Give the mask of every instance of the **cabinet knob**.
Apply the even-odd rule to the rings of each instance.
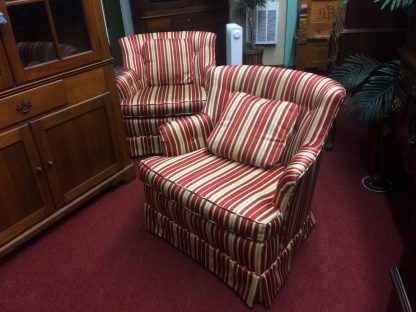
[[[48,160],[50,161],[47,161],[47,164],[49,168],[52,168],[54,166],[54,162],[52,160]]]
[[[186,21],[187,23],[191,23],[191,18],[189,17],[187,17]]]
[[[42,174],[43,172],[43,168],[40,166],[36,166],[35,169],[38,174]]]
[[[28,113],[30,110],[32,106],[32,104],[30,100],[24,100],[17,104],[16,107],[16,111],[20,112],[24,114]]]

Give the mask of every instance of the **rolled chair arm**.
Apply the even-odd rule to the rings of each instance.
[[[162,141],[163,151],[164,156],[172,157],[188,153],[205,147],[208,135],[209,135],[213,128],[213,123],[208,115],[203,113],[198,113],[196,115],[185,117],[163,124],[160,128],[160,133]]]
[[[141,89],[145,87],[146,83],[142,80],[140,80],[139,76],[135,71],[131,69],[126,69],[128,70],[125,70],[120,74],[116,77],[116,84],[120,95],[122,99],[125,99],[131,97]]]
[[[276,194],[274,200],[275,205],[281,210],[282,214],[284,214],[286,209],[289,205],[296,184],[299,180],[307,171],[311,167],[318,157],[321,150],[321,148],[319,148],[308,146],[300,148],[298,152],[293,156],[289,164],[285,168],[284,172],[279,180],[277,185]]]

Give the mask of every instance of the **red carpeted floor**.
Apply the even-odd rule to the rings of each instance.
[[[235,293],[213,275],[177,250],[144,230],[142,183],[138,179],[128,184],[109,190],[84,207],[4,259],[0,263],[0,311],[242,311],[249,310],[240,300]],[[335,151],[324,153],[312,206],[317,219],[317,226],[301,249],[294,262],[291,274],[269,311],[385,311],[391,290],[389,271],[399,260],[402,244],[391,214],[392,202],[387,200],[386,195],[369,192],[361,187],[360,180],[366,171],[365,131],[342,119],[338,121]],[[255,305],[254,311],[264,311],[262,305]]]

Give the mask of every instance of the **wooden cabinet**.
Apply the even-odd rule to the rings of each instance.
[[[134,167],[128,156],[111,58],[104,32],[100,1],[28,0],[0,1],[0,10],[6,17],[8,23],[0,27],[0,189],[0,258],[107,187],[122,181],[128,181],[135,176]],[[69,27],[71,23],[75,26],[75,34]],[[64,11],[71,13],[69,18],[63,15]],[[22,22],[23,15],[27,19]]]
[[[0,135],[0,186],[1,190],[0,201],[0,246],[5,244],[17,235],[31,226],[37,223],[53,212],[54,210],[45,175],[44,174],[41,160],[36,150],[35,143],[28,125],[26,125],[1,134]]]
[[[204,0],[130,0],[135,31],[137,33],[186,30],[209,31],[217,34],[216,53],[217,64],[224,65],[226,53],[225,46],[226,40],[225,33],[226,23],[228,23],[229,8],[227,0],[214,1]]]
[[[341,64],[345,58],[355,53],[362,53],[387,59],[397,58],[396,49],[402,47],[405,43],[407,20],[407,16],[403,11],[391,12],[388,9],[380,10],[380,4],[375,4],[373,0],[349,0],[345,9],[338,10],[335,15],[335,22],[332,34],[330,40],[330,58],[332,66]]]
[[[296,58],[296,68],[302,70],[308,69],[326,71],[329,61],[329,42],[330,34],[332,30],[335,13],[340,5],[338,0],[300,0],[299,5]]]

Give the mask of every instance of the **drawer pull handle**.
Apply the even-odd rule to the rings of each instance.
[[[30,100],[23,100],[22,102],[16,105],[16,111],[20,112],[24,114],[28,113],[30,110],[32,106],[32,104]]]
[[[396,112],[400,111],[402,104],[400,98],[397,96],[396,96],[393,101],[392,108],[393,111]]]
[[[43,168],[40,166],[36,166],[35,169],[38,174],[42,174],[43,172]]]

